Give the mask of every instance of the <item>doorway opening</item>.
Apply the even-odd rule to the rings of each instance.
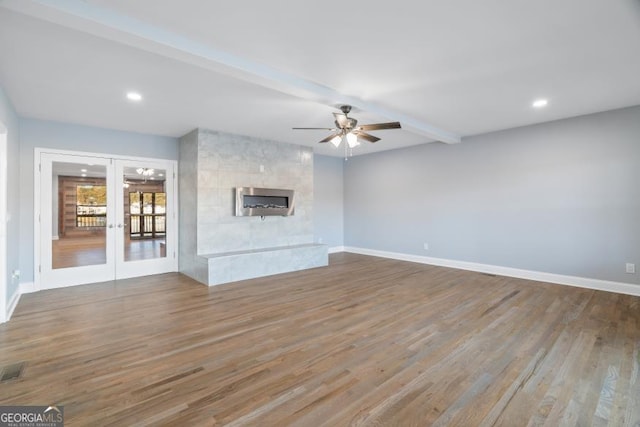
[[[111,157],[47,150],[37,152],[39,162],[36,197],[41,220],[36,238],[40,249],[36,283],[37,289],[44,289],[168,272],[177,270],[177,237],[175,161]]]

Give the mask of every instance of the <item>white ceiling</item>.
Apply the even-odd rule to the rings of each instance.
[[[355,148],[354,155],[441,140],[451,143],[464,136],[640,104],[640,0],[526,0],[374,1],[273,1],[241,0],[221,3],[204,0],[163,1],[153,0],[2,0],[0,11],[0,82],[22,116],[179,137],[196,127],[201,127],[311,146],[320,154],[341,155],[331,144],[317,144],[327,133],[323,131],[292,131],[291,126],[331,127],[336,104],[349,103],[356,107],[351,115],[363,123],[400,120],[404,129],[372,132],[383,141]],[[141,92],[145,99],[137,105],[125,100],[124,94],[131,89]],[[549,98],[549,106],[538,111],[530,107],[533,99]]]

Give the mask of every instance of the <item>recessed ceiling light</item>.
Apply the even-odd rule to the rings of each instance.
[[[86,173],[82,173],[81,176],[83,177],[87,177],[87,174]]]
[[[81,172],[86,173],[87,171],[87,169],[81,169]]]
[[[142,96],[140,93],[134,92],[128,92],[126,95],[127,99],[128,99],[131,101],[140,101],[142,100]]]
[[[535,108],[540,108],[544,107],[548,104],[548,100],[546,99],[537,99],[539,100],[535,100],[532,105]]]

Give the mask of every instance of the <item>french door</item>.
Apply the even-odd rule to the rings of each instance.
[[[41,151],[37,153],[39,180],[37,239],[39,251],[36,255],[36,288],[46,289],[146,275],[177,271],[176,246],[177,242],[175,162],[150,159],[135,159]]]

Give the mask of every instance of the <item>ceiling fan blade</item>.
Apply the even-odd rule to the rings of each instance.
[[[401,124],[398,122],[390,122],[386,123],[368,124],[367,124],[359,126],[358,128],[359,130],[368,131],[378,130],[391,129],[397,129],[401,128]]]
[[[344,114],[342,113],[338,113],[334,112],[333,114],[335,118],[336,124],[340,129],[342,129],[348,126],[349,122],[349,121],[348,117]]]
[[[352,132],[357,135],[357,137],[365,140],[369,142],[374,143],[380,140],[381,139],[377,137],[361,131],[355,131],[357,132]]]
[[[330,135],[324,139],[318,142],[321,143],[325,143],[329,142],[334,138],[341,135],[341,133],[335,133]]]
[[[336,131],[336,129],[334,128],[326,128],[308,127],[294,127],[291,129],[296,130],[321,130]]]

